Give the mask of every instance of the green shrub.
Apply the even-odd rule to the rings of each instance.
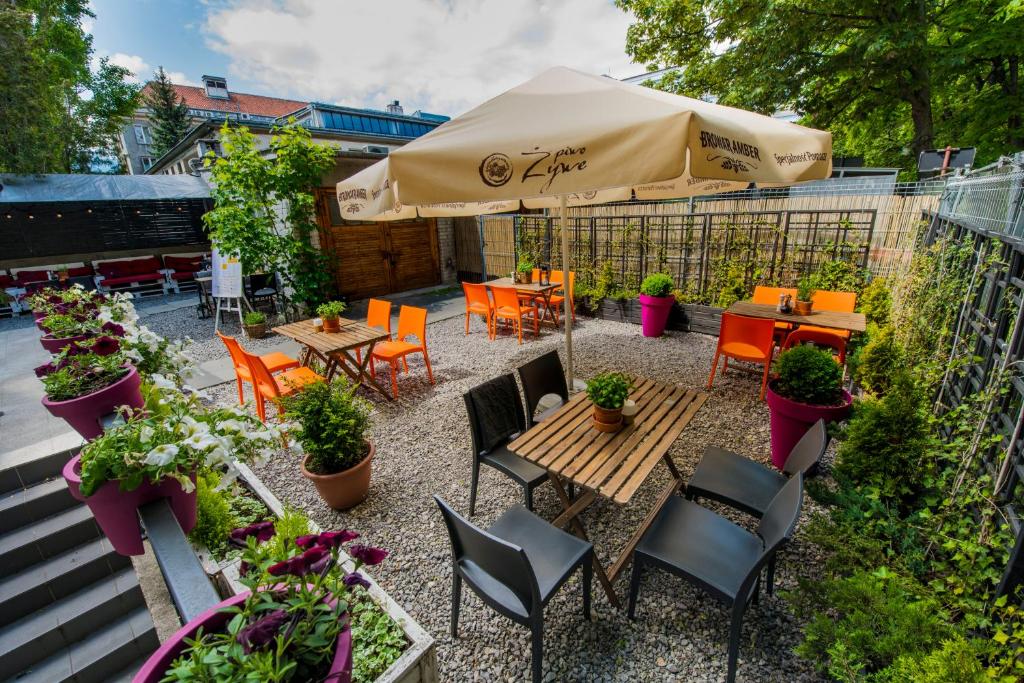
[[[587,382],[587,395],[594,404],[602,408],[612,410],[622,407],[632,387],[628,378],[620,373],[610,372],[597,375]]]
[[[268,508],[258,499],[245,491],[229,497],[229,504],[232,514],[237,518],[237,527],[243,527],[269,519],[272,516]]]
[[[317,316],[323,319],[331,320],[339,318],[341,314],[347,310],[347,306],[344,302],[336,301],[329,301],[319,305],[316,310]]]
[[[345,379],[338,379],[330,383],[323,382],[307,385],[304,390],[286,398],[284,402],[286,419],[299,423],[296,438],[310,458],[307,465],[311,472],[318,474],[334,474],[353,467],[361,462],[369,452],[365,436],[369,426],[370,407],[364,400],[354,395],[354,390]]]
[[[815,279],[813,276],[805,275],[798,280],[796,288],[796,299],[800,301],[811,301],[816,292]]]
[[[772,386],[777,394],[794,401],[815,405],[835,406],[842,398],[842,367],[833,359],[831,351],[818,349],[811,345],[802,345],[793,347],[779,355],[773,366],[777,376]]]
[[[940,647],[920,657],[906,655],[902,656],[891,666],[887,681],[894,683],[981,683],[987,680],[980,658],[983,650],[977,642],[968,640],[958,634],[942,643]]]
[[[858,298],[858,309],[865,315],[867,322],[883,327],[889,324],[892,305],[892,298],[888,283],[885,278],[875,278],[864,288]]]
[[[257,311],[252,311],[244,313],[243,321],[245,325],[258,325],[266,322],[266,316],[263,312]]]
[[[640,293],[648,296],[657,297],[664,297],[672,294],[674,287],[674,283],[671,277],[666,274],[660,273],[648,275],[643,281],[640,288]]]
[[[829,291],[843,291],[860,293],[864,289],[868,272],[850,261],[842,259],[833,259],[821,263],[813,276],[813,284],[818,290]]]
[[[229,533],[243,524],[232,511],[229,501],[229,492],[214,490],[220,481],[220,475],[212,470],[202,469],[197,474],[196,481],[197,503],[197,522],[188,537],[195,542],[205,545],[218,558],[222,556],[226,548]]]
[[[881,328],[870,324],[867,343],[856,351],[851,359],[851,374],[863,389],[878,396],[884,395],[890,388],[894,374],[904,365],[905,355],[892,326]]]
[[[532,274],[533,270],[535,266],[533,260],[526,256],[520,256],[517,263],[517,272],[525,274]]]
[[[378,605],[364,591],[358,590],[350,604],[352,631],[353,660],[352,683],[371,683],[387,670],[401,655],[408,645],[401,627]]]

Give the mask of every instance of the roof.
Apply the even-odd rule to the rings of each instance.
[[[210,197],[209,186],[200,178],[189,175],[163,175],[155,176],[133,175],[73,174],[48,174],[28,175],[0,174],[0,204],[21,203],[146,200],[191,199],[206,199]]]
[[[212,98],[207,96],[203,87],[172,84],[177,96],[190,108],[227,112],[242,113],[273,117],[281,117],[294,112],[306,106],[307,102],[229,91],[228,99],[220,98]]]

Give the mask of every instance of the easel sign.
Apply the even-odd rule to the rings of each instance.
[[[219,324],[222,311],[230,313],[237,312],[240,326],[242,325],[242,302],[244,298],[242,290],[242,269],[240,259],[232,254],[223,254],[216,248],[212,248],[212,255],[213,266],[212,271],[212,294],[215,301],[216,312],[215,317],[215,331],[219,331]]]

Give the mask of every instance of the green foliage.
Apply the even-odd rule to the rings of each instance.
[[[370,406],[366,401],[354,395],[354,390],[345,379],[337,379],[330,383],[322,382],[309,385],[284,401],[286,419],[297,422],[300,427],[295,437],[309,457],[308,469],[315,474],[334,474],[348,469],[360,463],[368,453],[366,437],[370,419]]]
[[[319,318],[327,320],[337,320],[343,312],[348,308],[344,302],[336,301],[330,301],[319,305],[316,309],[317,315]]]
[[[874,278],[864,288],[858,298],[858,310],[864,314],[867,322],[884,328],[889,324],[892,305],[892,299],[887,280],[883,278]]]
[[[534,267],[534,261],[525,255],[520,255],[520,256],[517,262],[517,272],[525,274],[532,274]]]
[[[717,295],[712,303],[718,307],[727,308],[737,301],[747,298],[753,291],[747,282],[746,266],[741,261],[725,260],[716,262],[712,266],[712,282],[709,290]]]
[[[125,376],[130,370],[124,366],[124,358],[118,354],[102,356],[95,353],[85,353],[68,359],[65,365],[63,356],[57,363],[58,369],[41,378],[47,397],[52,401],[65,401],[85,396],[111,385]]]
[[[404,633],[399,625],[378,605],[369,596],[365,591],[359,591],[354,594],[350,609],[352,630],[353,662],[352,683],[372,683],[390,667],[401,655],[408,646]]]
[[[773,384],[773,390],[781,396],[797,402],[815,405],[829,406],[836,405],[842,398],[842,368],[835,362],[830,351],[818,349],[812,345],[795,346],[780,354],[775,360],[774,369],[777,376]]]
[[[622,407],[632,388],[631,382],[623,373],[609,372],[596,375],[587,382],[587,396],[596,405],[602,408],[613,410]]]
[[[887,680],[893,683],[982,683],[988,680],[980,659],[983,654],[983,648],[976,642],[965,639],[962,635],[957,634],[942,642],[941,647],[921,656],[901,655],[891,667]]]
[[[1014,595],[1003,595],[994,601],[994,625],[987,672],[989,679],[1007,683],[1024,679],[1024,612],[1018,606],[1024,598],[1024,589],[1019,588]]]
[[[674,287],[674,283],[672,279],[669,275],[662,273],[655,273],[646,277],[642,282],[640,288],[640,293],[654,297],[664,297],[672,294]]]
[[[258,325],[266,322],[266,314],[260,311],[249,311],[244,314],[243,321],[245,325]]]
[[[891,325],[880,329],[873,324],[869,324],[867,343],[857,349],[851,361],[851,373],[854,378],[865,391],[880,396],[887,392],[892,382],[896,369],[903,367],[905,354]]]
[[[811,277],[810,283],[814,290],[826,291],[840,291],[861,293],[866,284],[867,272],[849,260],[833,258],[822,263]]]
[[[816,279],[809,275],[805,275],[797,280],[796,293],[796,299],[799,301],[811,301],[816,291]]]
[[[217,557],[222,556],[226,546],[229,533],[234,529],[243,525],[233,512],[229,500],[230,494],[216,489],[220,481],[220,476],[217,472],[207,469],[202,469],[197,473],[196,482],[197,504],[197,516],[196,525],[189,534],[190,540],[204,545]]]
[[[155,73],[153,79],[148,83],[143,96],[143,102],[150,111],[150,119],[152,123],[153,143],[150,150],[155,157],[160,157],[174,146],[188,132],[190,125],[187,105],[178,96],[168,76],[161,65]]]

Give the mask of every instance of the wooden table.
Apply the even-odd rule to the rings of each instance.
[[[866,328],[866,319],[863,313],[830,311],[824,310],[814,310],[808,315],[804,316],[793,313],[780,313],[775,304],[760,304],[747,301],[739,301],[729,307],[726,312],[750,317],[767,318],[798,325],[811,325],[855,332],[864,332]]]
[[[635,547],[665,501],[681,489],[684,481],[667,451],[709,396],[706,393],[648,379],[633,379],[635,386],[629,397],[636,402],[638,411],[632,424],[613,434],[599,432],[592,425],[593,406],[585,393],[579,393],[546,420],[527,431],[508,445],[509,450],[546,469],[555,491],[563,506],[563,512],[553,523],[561,528],[571,524],[576,534],[586,540],[586,532],[578,516],[601,496],[621,505],[627,504],[659,462],[665,463],[672,477],[641,524],[606,572],[594,555],[595,571],[612,605],[621,606],[612,584],[630,561]],[[563,480],[573,483],[582,490],[575,500],[570,499],[563,485]]]
[[[336,333],[316,332],[311,319],[274,327],[272,331],[294,340],[305,347],[299,363],[307,367],[311,359],[316,356],[325,364],[326,378],[329,382],[341,368],[356,385],[366,384],[389,400],[393,400],[391,395],[369,374],[368,369],[374,347],[378,342],[388,340],[390,335],[378,328],[370,327],[363,323],[342,318],[340,331]],[[357,361],[351,351],[365,346],[369,347],[363,351],[362,362]]]
[[[531,296],[540,296],[543,301],[544,308],[542,317],[540,322],[549,322],[553,325],[558,326],[549,302],[554,291],[561,287],[561,283],[550,283],[544,286],[538,282],[534,282],[527,284],[519,284],[509,277],[505,277],[483,282],[486,287],[510,287],[515,289],[519,294]]]

